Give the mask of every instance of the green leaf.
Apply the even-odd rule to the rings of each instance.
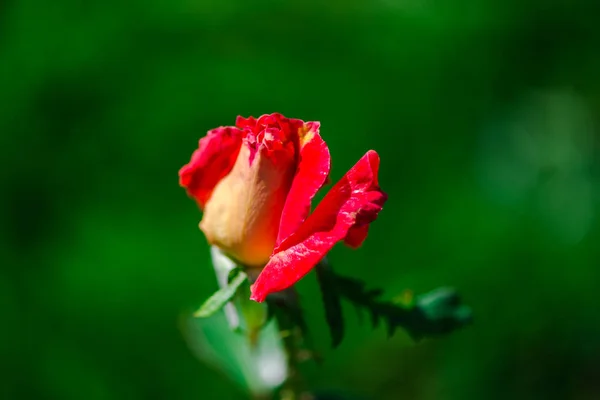
[[[340,295],[338,291],[335,276],[330,269],[326,262],[318,263],[316,270],[317,278],[321,290],[323,303],[325,308],[326,321],[329,327],[332,341],[332,347],[335,348],[340,344],[343,338],[345,328]]]
[[[381,321],[385,322],[389,336],[393,335],[398,328],[406,330],[413,339],[417,340],[428,337],[450,333],[471,323],[472,319],[472,313],[470,308],[462,303],[456,291],[451,288],[439,288],[413,298],[406,299],[399,301],[388,301],[379,299],[384,292],[380,289],[367,289],[365,282],[354,278],[337,275],[325,261],[316,269],[322,293],[326,316],[332,337],[333,348],[339,345],[343,337],[344,325],[340,298],[344,298],[358,309],[366,309],[370,315],[372,325],[375,329]]]
[[[194,317],[201,318],[209,317],[219,310],[234,297],[238,289],[247,279],[247,275],[240,270],[233,270],[228,285],[214,293],[211,297],[206,300],[198,310],[194,313]],[[238,271],[237,274],[233,271]]]
[[[424,336],[429,336],[445,334],[449,333],[456,329],[466,325],[472,322],[472,312],[470,308],[462,303],[458,294],[454,289],[450,288],[442,287],[421,295],[416,298],[415,305],[412,311],[419,317],[414,319],[420,322],[411,333],[414,338],[418,339]]]

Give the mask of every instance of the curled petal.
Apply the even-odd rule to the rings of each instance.
[[[308,216],[312,199],[325,182],[330,170],[330,156],[328,147],[319,134],[320,123],[316,122],[308,122],[298,130],[298,138],[299,156],[297,169],[281,217],[280,226],[274,253],[278,253],[281,242],[295,232]]]
[[[179,184],[186,189],[188,195],[195,199],[199,206],[203,208],[210,197],[215,187],[219,181],[231,171],[238,155],[241,146],[243,133],[240,129],[233,127],[221,127],[209,131],[206,136],[200,139],[198,148],[192,155],[190,162],[182,167],[179,171]]]
[[[327,194],[314,211],[295,232],[281,242],[278,252],[273,255],[252,287],[252,299],[261,303],[271,293],[283,290],[294,284],[310,271],[331,249],[339,241],[344,240],[351,245],[360,245],[367,234],[366,226],[376,218],[388,197],[381,191],[378,184],[379,157],[375,151],[368,151]]]
[[[350,228],[344,240],[345,244],[352,248],[357,248],[361,246],[363,242],[366,238],[368,231],[369,225],[355,226]]]

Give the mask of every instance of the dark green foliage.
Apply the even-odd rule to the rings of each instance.
[[[341,296],[338,287],[338,283],[337,276],[333,274],[331,270],[326,267],[321,263],[316,269],[316,274],[320,289],[323,301],[323,305],[325,309],[326,320],[330,330],[332,345],[335,348],[340,344],[343,338],[345,328],[341,300]]]
[[[426,337],[449,333],[466,325],[472,321],[471,308],[462,304],[455,290],[448,288],[442,288],[420,295],[408,304],[397,302],[381,300],[382,289],[367,289],[364,281],[339,275],[334,272],[330,265],[324,262],[317,267],[317,275],[323,297],[326,317],[331,333],[333,347],[338,347],[344,335],[344,322],[341,303],[343,298],[360,310],[365,310],[370,314],[373,327],[377,327],[382,320],[386,323],[389,337],[393,335],[397,328],[401,328],[407,331],[413,339],[417,340]]]

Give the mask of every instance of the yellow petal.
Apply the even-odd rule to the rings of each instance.
[[[250,266],[261,266],[266,264],[273,250],[278,231],[281,214],[295,171],[294,149],[291,143],[274,150],[269,150],[262,146],[257,150],[251,163],[249,162],[251,151],[248,144],[244,143],[233,168],[229,174],[218,183],[205,207],[200,227],[210,243],[217,246],[240,262]]]

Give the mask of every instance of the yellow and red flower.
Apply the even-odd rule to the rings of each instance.
[[[311,200],[326,181],[330,170],[330,156],[328,148],[319,133],[320,123],[288,118],[276,113],[255,118],[237,118],[235,127],[221,127],[211,130],[200,142],[189,163],[179,170],[180,183],[204,212],[200,227],[209,242],[243,265],[263,268],[252,287],[252,299],[261,302],[271,293],[283,290],[293,285],[305,275],[341,240],[353,248],[359,247],[367,236],[369,224],[376,218],[387,198],[378,185],[379,156],[374,150],[368,151],[327,194],[310,215]]]

